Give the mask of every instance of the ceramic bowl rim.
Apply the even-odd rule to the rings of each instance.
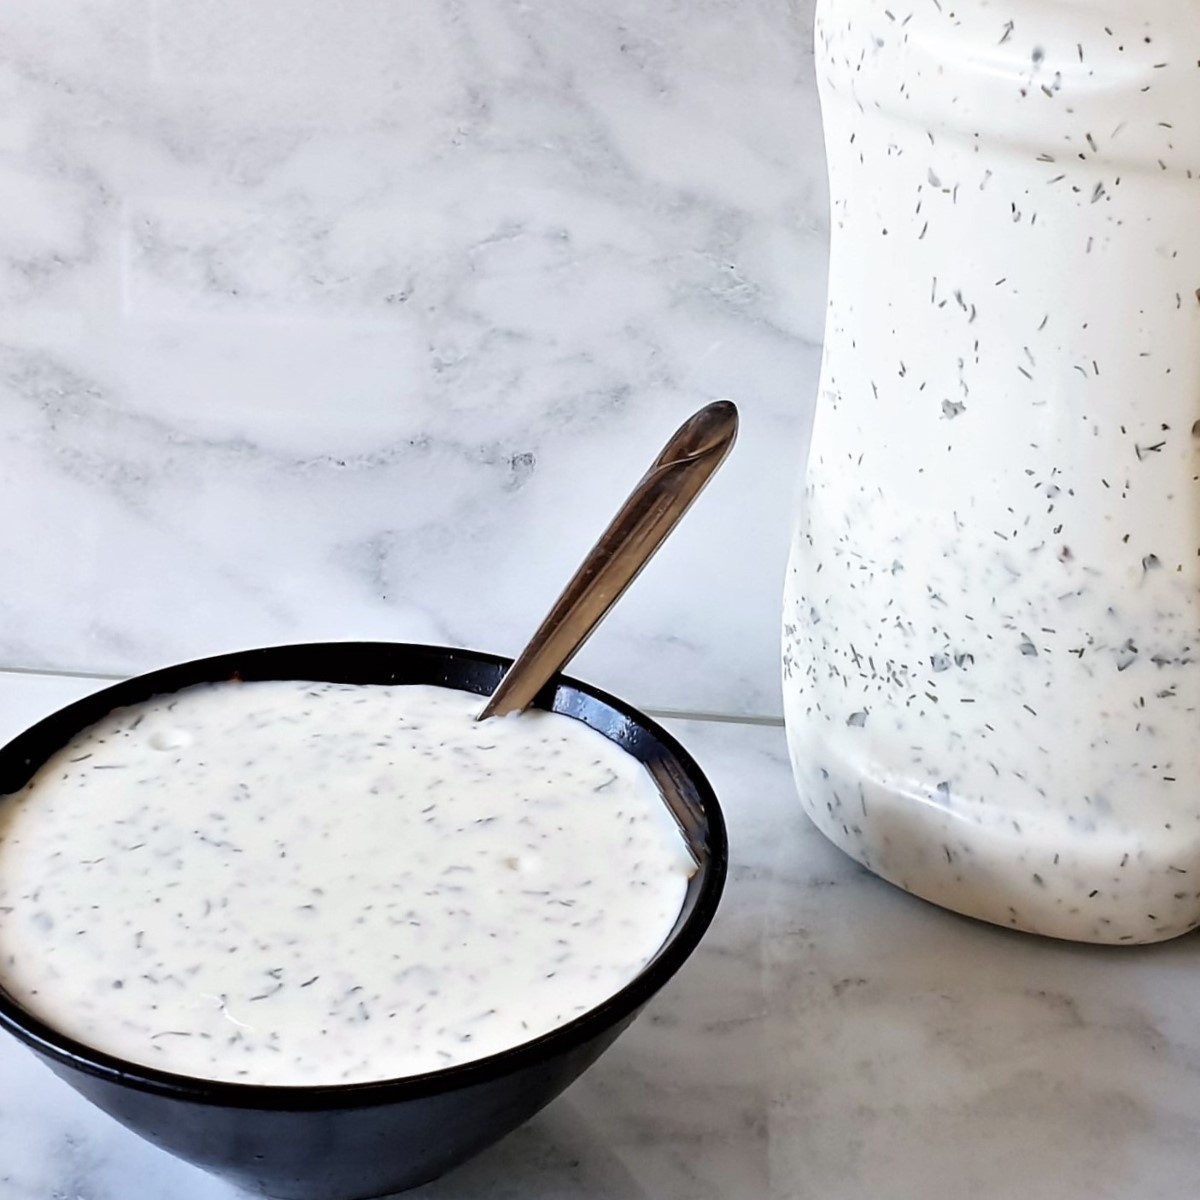
[[[691,910],[639,975],[613,995],[566,1024],[521,1045],[473,1061],[415,1075],[353,1083],[309,1085],[254,1084],[201,1078],[138,1064],[91,1047],[58,1031],[20,1005],[0,987],[0,1027],[53,1062],[121,1086],[195,1104],[228,1108],[296,1112],[376,1106],[419,1099],[484,1084],[555,1059],[636,1013],[679,969],[696,948],[715,915],[727,875],[728,845],[724,818],[714,790],[692,756],[654,720],[618,697],[572,676],[556,675],[534,702],[539,708],[572,693],[600,703],[656,741],[694,789],[705,816],[708,852],[698,871],[700,888]],[[180,662],[116,682],[52,712],[0,747],[0,763],[17,753],[25,740],[35,740],[39,731],[81,713],[97,712],[73,727],[68,737],[101,717],[97,704],[111,695],[139,691],[158,680],[230,665],[235,675],[195,676],[190,683],[177,683],[142,698],[236,675],[236,663],[250,656],[280,657],[333,648],[377,649],[385,654],[436,657],[504,670],[513,660],[488,652],[420,643],[334,640],[259,647]],[[139,701],[116,699],[108,709]]]

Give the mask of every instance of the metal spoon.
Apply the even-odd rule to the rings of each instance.
[[[477,719],[524,711],[548,680],[567,664],[665,540],[726,457],[736,440],[738,422],[737,407],[730,401],[716,401],[699,410],[680,427],[664,447],[582,563],[524,649],[501,680]]]

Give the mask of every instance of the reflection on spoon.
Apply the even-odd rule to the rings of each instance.
[[[737,437],[738,413],[731,401],[717,401],[696,412],[671,437],[587,556],[479,714],[478,720],[521,711],[529,705],[546,682],[566,665],[659,548],[727,456]]]

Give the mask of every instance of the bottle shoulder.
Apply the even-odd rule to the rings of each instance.
[[[1110,160],[1200,175],[1200,0],[951,0],[819,0],[815,25],[817,72],[825,104],[850,103],[867,119],[874,114],[919,124],[933,133],[951,131],[966,137],[1028,145],[1051,154],[1077,145],[1083,154],[1103,152]]]

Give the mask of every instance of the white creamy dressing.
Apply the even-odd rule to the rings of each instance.
[[[788,582],[783,659],[789,738],[803,802],[820,828],[847,852],[903,887],[960,911],[1036,932],[1100,942],[1156,941],[1200,925],[1200,131],[1200,2],[1196,0],[820,0],[817,17],[817,58],[831,179],[833,239],[821,392]]]
[[[169,1071],[255,1084],[329,1084],[399,1077],[462,1063],[529,1041],[591,1009],[630,982],[664,942],[681,910],[693,861],[661,795],[641,763],[574,718],[537,712],[476,723],[479,696],[435,687],[271,681],[204,685],[116,711],[71,740],[20,792],[0,802],[0,983],[14,998],[62,1032],[106,1052]]]

